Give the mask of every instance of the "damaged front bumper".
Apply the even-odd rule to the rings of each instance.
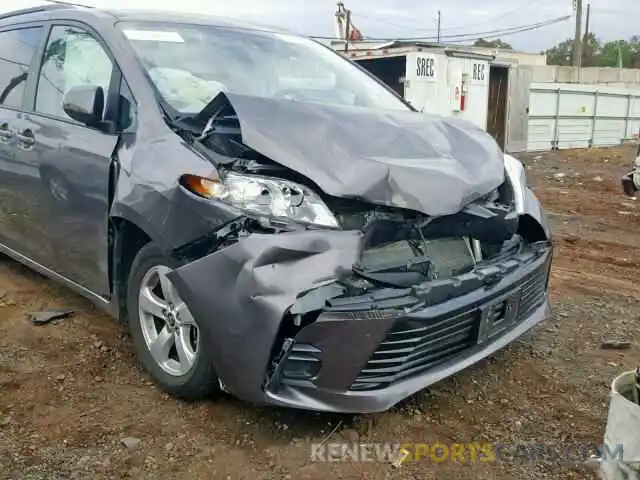
[[[330,292],[337,287],[336,279],[348,275],[360,256],[361,235],[359,231],[304,231],[274,235],[252,234],[231,245],[175,270],[169,275],[200,325],[203,341],[210,352],[221,382],[227,391],[246,401],[314,410],[353,413],[384,411],[403,399],[499,350],[550,315],[547,288],[552,251],[551,242],[538,242],[505,259],[453,278],[433,281],[407,289],[381,288],[359,296],[338,297]]]
[[[492,266],[458,278],[400,292],[380,291],[362,298],[340,299],[329,303],[317,320],[301,330],[293,339],[266,389],[265,395],[270,403],[321,410],[352,412],[372,412],[386,410],[401,400],[471,365],[500,349],[533,327],[548,316],[550,312],[546,289],[552,252],[550,245],[536,251],[527,252]],[[501,273],[501,280],[490,286],[482,286],[496,271]]]

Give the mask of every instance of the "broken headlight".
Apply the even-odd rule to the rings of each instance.
[[[298,222],[329,227],[338,227],[338,223],[335,217],[322,200],[316,193],[306,187],[296,183],[281,179],[251,175],[232,173],[227,173],[221,181],[188,175],[183,177],[183,185],[192,192],[206,198],[220,200],[249,213],[263,216],[288,219]]]

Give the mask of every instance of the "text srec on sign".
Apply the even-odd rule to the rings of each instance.
[[[427,79],[434,79],[436,75],[436,66],[435,57],[427,56],[418,56],[416,59],[416,73],[418,78]]]

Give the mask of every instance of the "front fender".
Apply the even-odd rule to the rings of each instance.
[[[335,280],[343,272],[350,271],[360,256],[361,236],[360,231],[330,231],[322,230],[284,233],[275,235],[253,233],[234,244],[180,267],[169,274],[181,297],[188,305],[203,332],[202,339],[210,350],[214,366],[226,390],[242,398],[259,403],[265,401],[263,387],[273,348],[283,318],[300,293]]]
[[[548,218],[540,202],[532,190],[527,187],[524,192],[524,197],[522,215],[528,215],[537,221],[542,227],[546,235],[548,240],[552,240],[552,233]]]
[[[548,219],[541,204],[533,192],[527,185],[526,173],[523,164],[513,156],[504,155],[506,177],[511,185],[514,195],[514,199],[516,211],[521,215],[528,215],[537,221],[542,227],[548,239],[551,240],[552,235]]]

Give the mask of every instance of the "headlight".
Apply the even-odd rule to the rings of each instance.
[[[524,209],[526,196],[527,187],[526,174],[523,166],[521,162],[515,158],[509,155],[504,155],[504,160],[507,177],[512,187],[514,194],[514,198],[516,210],[520,214],[524,213]]]
[[[206,198],[219,200],[252,214],[292,220],[299,222],[330,227],[339,227],[338,222],[333,214],[315,192],[302,185],[281,179],[232,173],[227,173],[222,180],[215,180],[189,175],[182,176],[182,184],[193,193]]]

